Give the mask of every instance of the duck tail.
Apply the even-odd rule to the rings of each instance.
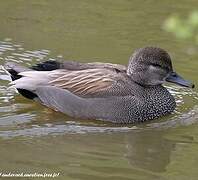
[[[11,81],[15,81],[23,77],[20,74],[20,73],[28,71],[33,71],[31,70],[38,71],[51,71],[57,69],[59,69],[61,65],[61,63],[59,62],[48,60],[50,61],[44,61],[46,62],[39,63],[29,68],[25,67],[13,62],[8,62],[3,66],[1,66],[1,69],[8,74],[10,78],[8,79]],[[38,97],[36,94],[29,90],[20,88],[17,88],[18,92],[25,97],[29,99],[34,99]],[[12,84],[11,82],[10,84]]]
[[[4,72],[10,76],[11,80],[12,81],[16,80],[22,77],[22,76],[19,75],[20,71],[21,72],[29,71],[31,69],[18,65],[17,63],[11,62],[6,63],[3,67],[2,65],[1,68]]]
[[[1,69],[11,78],[8,80],[13,81],[14,81],[21,78],[23,76],[19,75],[19,73],[27,71],[29,71],[32,69],[24,67],[19,65],[19,64],[13,62],[9,62],[7,63],[3,66],[1,66]],[[17,90],[20,94],[29,99],[34,99],[38,96],[36,94],[32,92],[25,89],[23,89],[17,88]]]
[[[16,80],[22,77],[19,73],[27,71],[35,70],[36,71],[50,71],[58,69],[61,67],[61,63],[56,61],[52,61],[50,60],[48,61],[44,61],[46,62],[39,63],[29,68],[25,67],[13,62],[8,62],[3,66],[0,68],[2,69],[11,77],[12,81]]]

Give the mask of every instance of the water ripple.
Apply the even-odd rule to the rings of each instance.
[[[85,126],[79,125],[81,126],[75,125],[56,125],[46,124],[46,127],[42,127],[38,126],[30,128],[21,129],[17,130],[10,130],[0,131],[0,137],[9,138],[9,137],[24,136],[32,136],[30,137],[39,136],[53,135],[68,134],[76,134],[95,133],[103,133],[122,132],[127,132],[133,129],[137,129],[134,127],[135,128],[123,127],[97,127]]]
[[[151,128],[168,128],[197,123],[198,119],[198,93],[190,89],[171,85],[166,85],[166,87],[174,96],[176,100],[177,106],[176,111],[167,119],[166,117],[165,121],[158,120],[142,126],[131,126],[120,127],[102,123],[101,124],[93,123],[93,121],[80,121],[80,123],[77,121],[66,121],[66,116],[62,116],[60,117],[55,115],[51,116],[49,115],[45,115],[45,108],[42,109],[36,105],[32,107],[32,102],[22,98],[21,95],[19,99],[15,100],[14,99],[15,92],[7,88],[8,84],[9,77],[0,69],[0,79],[5,81],[0,81],[0,94],[1,92],[0,101],[0,137],[31,136],[39,136],[52,135],[72,133],[76,134],[91,133],[101,133],[124,132],[133,130],[145,130]],[[8,61],[16,62],[26,66],[39,62],[47,60],[53,60],[57,59],[62,60],[62,55],[58,55],[57,57],[51,57],[50,51],[45,49],[30,51],[32,50],[25,50],[22,44],[17,44],[13,43],[11,39],[5,39],[4,41],[0,41],[0,60],[2,64]],[[50,121],[52,123],[45,123],[46,120]]]

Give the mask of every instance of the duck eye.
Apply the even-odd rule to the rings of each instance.
[[[158,64],[151,63],[151,65],[158,68],[162,68],[162,66]]]

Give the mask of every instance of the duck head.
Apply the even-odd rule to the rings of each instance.
[[[127,70],[127,74],[137,83],[143,86],[153,86],[163,84],[165,81],[174,83],[182,86],[189,87],[193,88],[194,86],[192,83],[184,79],[175,72],[174,71],[172,65],[171,59],[168,53],[164,50],[160,48],[152,47],[146,47],[136,50],[134,53],[130,58]]]

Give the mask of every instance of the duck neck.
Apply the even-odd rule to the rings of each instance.
[[[154,89],[159,86],[159,87],[163,87],[161,84],[157,85],[151,85],[145,82],[146,81],[139,76],[134,74],[135,75],[128,75],[128,76],[131,80],[133,82],[143,88],[149,88]]]

